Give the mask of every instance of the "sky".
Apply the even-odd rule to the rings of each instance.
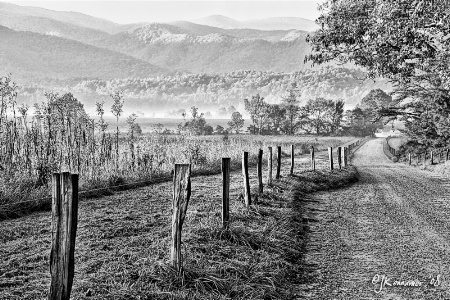
[[[122,24],[141,22],[165,22],[181,20],[193,20],[211,15],[223,15],[240,21],[276,17],[299,17],[314,20],[318,17],[317,6],[320,0],[314,1],[293,0],[289,1],[219,1],[212,0],[208,1],[90,1],[86,0],[82,1],[47,1],[30,0],[26,1],[4,1],[23,6],[32,6],[61,11],[71,11],[83,13],[88,15],[105,19]]]

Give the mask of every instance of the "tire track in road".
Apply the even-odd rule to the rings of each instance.
[[[383,153],[381,138],[367,141],[355,154],[353,164],[357,166],[360,176],[360,181],[351,187],[334,191],[318,193],[312,197],[314,201],[305,202],[307,217],[318,221],[311,222],[305,245],[306,252],[302,262],[305,268],[304,283],[299,288],[299,298],[312,299],[450,299],[450,199],[449,180],[432,173],[389,161]],[[395,281],[402,282],[413,281],[422,285],[417,287],[393,286]],[[385,286],[381,287],[381,282],[372,283],[376,274],[390,278]],[[439,286],[429,283],[439,275]]]

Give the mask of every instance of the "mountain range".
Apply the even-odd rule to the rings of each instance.
[[[319,26],[313,21],[307,19],[295,17],[280,17],[256,20],[240,21],[229,18],[224,16],[217,15],[210,16],[194,20],[191,22],[203,25],[222,28],[227,29],[243,29],[270,30],[290,30],[295,29],[305,31],[313,31],[319,29]]]
[[[222,16],[212,16],[190,22],[182,21],[167,23],[151,23],[119,24],[79,13],[54,11],[40,8],[21,6],[0,2],[0,70],[0,74],[12,73],[15,78],[28,81],[51,79],[65,80],[76,77],[106,79],[134,77],[150,77],[181,72],[195,73],[199,72],[212,73],[222,73],[246,69],[262,71],[291,72],[310,66],[303,64],[304,55],[310,50],[305,38],[309,31],[317,28],[313,21],[299,18],[277,18],[241,22]]]

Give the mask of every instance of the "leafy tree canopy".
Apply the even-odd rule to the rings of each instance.
[[[389,78],[395,86],[395,106],[379,109],[379,117],[386,116],[393,119],[398,118],[406,122],[406,133],[416,137],[418,142],[426,139],[430,130],[416,131],[424,124],[424,120],[434,119],[432,132],[436,133],[435,138],[445,143],[449,142],[447,121],[450,116],[450,6],[448,0],[436,0],[432,1],[418,0],[327,0],[320,6],[321,14],[317,21],[322,27],[306,39],[312,46],[312,53],[306,57],[306,61],[312,61],[319,64],[333,60],[344,63],[351,62],[367,69],[369,77],[374,78],[378,76]]]
[[[361,104],[358,106],[364,109],[374,109],[382,107],[389,107],[392,101],[392,97],[384,92],[383,90],[379,89],[375,89],[371,91],[361,100]]]

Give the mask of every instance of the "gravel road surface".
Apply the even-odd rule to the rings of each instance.
[[[308,221],[309,228],[305,244],[304,270],[304,281],[299,290],[299,298],[312,299],[450,299],[450,181],[430,172],[398,163],[393,163],[385,157],[382,148],[383,139],[373,139],[364,144],[356,153],[353,162],[360,174],[360,181],[348,188],[315,194],[304,202],[307,208],[304,218]]]

